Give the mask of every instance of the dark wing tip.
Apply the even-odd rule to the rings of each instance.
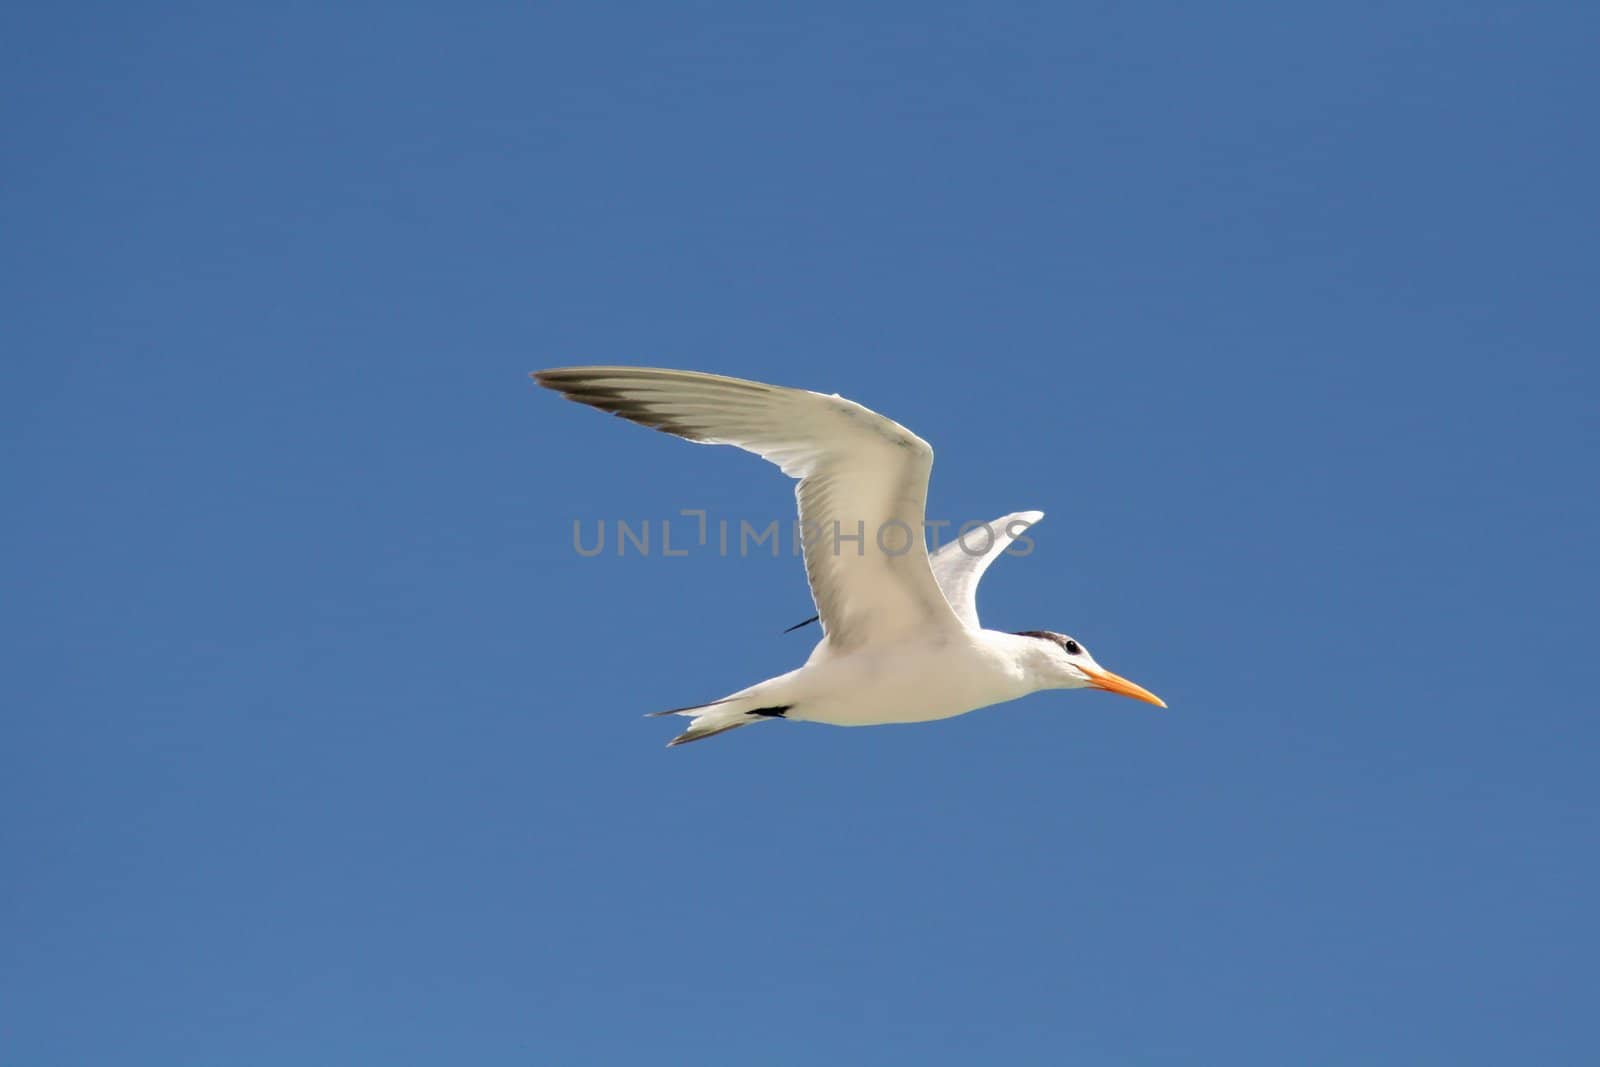
[[[531,376],[539,385],[554,390],[567,399],[608,413],[643,426],[691,440],[701,440],[703,435],[670,416],[648,401],[630,395],[626,389],[603,383],[605,377],[587,368],[566,368],[532,372]]]

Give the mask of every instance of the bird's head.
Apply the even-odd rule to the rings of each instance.
[[[1050,631],[1027,631],[1015,635],[1032,640],[1026,662],[1044,688],[1094,688],[1120,694],[1165,708],[1167,704],[1146,689],[1099,666],[1083,645],[1071,637]]]

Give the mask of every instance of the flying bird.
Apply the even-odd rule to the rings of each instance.
[[[976,609],[976,586],[989,565],[1043,514],[1037,511],[1016,512],[989,523],[986,540],[974,531],[929,555],[922,533],[933,453],[929,444],[898,423],[843,397],[699,372],[620,366],[582,366],[535,372],[532,378],[569,399],[696,443],[732,445],[766,459],[798,482],[796,489],[805,568],[823,636],[803,666],[707,703],[652,713],[690,718],[687,729],[669,742],[669,748],[775,718],[855,727],[945,719],[1046,689],[1096,688],[1166,707],[1153,693],[1099,666],[1080,641],[1053,631],[1001,632],[982,628]]]

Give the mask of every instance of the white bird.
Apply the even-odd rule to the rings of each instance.
[[[823,636],[803,666],[705,704],[654,713],[690,717],[689,726],[669,747],[774,718],[852,726],[941,720],[1046,689],[1098,688],[1166,707],[1154,694],[1099,666],[1080,642],[1050,631],[1000,632],[981,628],[975,602],[977,583],[991,562],[1043,513],[1021,511],[995,520],[984,543],[973,533],[928,555],[922,531],[933,451],[925,441],[890,419],[842,397],[705,373],[637,367],[587,366],[535,372],[535,381],[577,402],[697,443],[732,445],[763,457],[795,480],[805,565]]]

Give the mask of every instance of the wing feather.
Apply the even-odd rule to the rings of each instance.
[[[921,627],[956,627],[961,624],[935,579],[922,536],[933,451],[925,441],[893,421],[845,398],[704,373],[649,368],[590,366],[536,372],[537,382],[578,402],[698,443],[731,445],[764,457],[798,482],[796,493],[805,563],[812,594],[830,646],[840,651],[893,640]]]
[[[988,567],[1030,527],[1045,517],[1040,511],[1024,511],[1003,516],[987,524],[987,536],[976,529],[941,546],[931,557],[931,566],[937,582],[956,615],[970,628],[981,628],[976,605],[977,586]]]

